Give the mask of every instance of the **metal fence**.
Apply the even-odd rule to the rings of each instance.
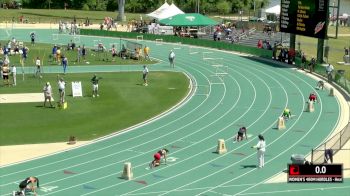
[[[312,163],[317,164],[321,164],[325,162],[325,150],[327,149],[331,149],[333,150],[333,154],[334,154],[343,149],[341,149],[349,139],[350,137],[350,123],[348,123],[342,130],[335,135],[329,139],[324,143],[314,149],[312,149],[311,160]]]

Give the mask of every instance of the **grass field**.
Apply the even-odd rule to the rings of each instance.
[[[78,23],[83,23],[88,16],[90,22],[94,24],[103,22],[103,19],[106,17],[116,18],[119,12],[103,11],[92,11],[74,10],[52,9],[51,10],[47,9],[20,9],[22,10],[14,9],[0,9],[0,22],[5,21],[12,21],[13,18],[16,22],[19,21],[19,17],[23,15],[25,20],[26,18],[29,23],[57,23],[61,20],[66,21],[71,21],[75,15]],[[126,13],[127,20],[139,19],[140,15],[139,13],[135,14],[131,13]],[[146,14],[141,14],[143,18],[147,18]]]
[[[350,67],[348,66],[338,64],[337,62],[342,62],[343,60],[344,51],[344,47],[350,47],[350,36],[340,36],[336,39],[332,38],[329,38],[325,43],[325,47],[327,43],[330,48],[328,58],[328,63],[330,63],[334,65],[335,69],[342,69],[348,71],[346,72],[346,76],[349,80],[350,78]],[[311,59],[311,57],[316,57],[317,55],[317,41],[319,41],[315,38],[308,37],[302,36],[297,36],[296,41],[297,43],[300,42],[300,49],[307,55],[307,59]],[[350,27],[346,27],[348,28],[343,28],[346,29],[350,29]],[[298,48],[298,46],[296,43],[296,47]]]
[[[142,60],[124,59],[119,58],[121,57],[116,57],[114,62],[112,59],[111,52],[106,52],[99,54],[89,49],[87,52],[86,61],[81,60],[80,62],[76,62],[77,60],[77,50],[71,51],[73,50],[66,50],[67,46],[61,46],[62,54],[63,55],[67,56],[69,62],[69,66],[84,65],[126,65],[133,64],[137,65],[142,64],[153,64],[158,62],[154,60],[148,61]],[[49,58],[52,50],[53,44],[44,44],[40,43],[33,46],[29,43],[24,43],[29,49],[28,57],[27,61],[25,65],[29,65],[33,66],[35,61],[36,57],[38,57],[43,61],[44,65],[55,65],[59,64],[51,60],[53,58]],[[20,54],[9,56],[11,64],[20,65]],[[2,46],[7,42],[1,41],[0,44]]]
[[[99,73],[98,76],[104,77],[100,82],[100,97],[96,98],[91,98],[91,84],[90,80],[93,74],[71,74],[63,76],[67,83],[66,91],[68,106],[66,110],[47,108],[42,107],[44,103],[29,103],[1,104],[0,116],[2,120],[0,128],[0,145],[8,145],[32,143],[40,143],[66,141],[70,135],[74,135],[80,140],[88,140],[106,135],[131,126],[151,118],[170,108],[184,98],[188,91],[189,82],[186,76],[181,73],[165,72],[151,72],[149,76],[149,87],[142,86],[142,74],[138,72],[128,72],[126,73]],[[32,77],[27,77],[25,81],[19,80],[16,87],[6,87],[0,86],[0,94],[11,93],[40,93],[46,81],[50,81],[53,88],[53,96],[56,101],[58,100],[58,89],[56,81],[56,74],[46,74],[42,80]],[[83,93],[84,97],[72,98],[70,81],[82,81]]]

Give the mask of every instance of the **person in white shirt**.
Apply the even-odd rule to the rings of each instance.
[[[259,137],[259,141],[256,146],[251,147],[254,148],[258,149],[257,150],[258,163],[258,167],[260,168],[264,167],[264,157],[266,145],[265,141],[263,136],[259,134],[258,139]]]
[[[326,72],[328,80],[328,82],[331,82],[332,80],[332,74],[334,70],[334,69],[333,65],[329,64],[326,66]]]
[[[171,50],[169,54],[169,57],[170,67],[174,68],[175,66],[175,54],[173,50]]]
[[[53,107],[51,100],[52,96],[52,88],[49,82],[47,82],[43,89],[45,101],[44,99],[44,107],[46,107],[46,102],[49,101],[50,105],[50,107]]]
[[[35,74],[37,77],[38,73],[40,78],[41,74],[41,62],[38,56],[36,60],[35,59],[36,70],[36,74]]]
[[[63,78],[60,78],[58,81],[58,86],[60,99],[60,103],[61,105],[66,101],[64,100],[65,94],[65,82]]]
[[[16,68],[14,64],[12,67],[12,71],[11,71],[13,79],[13,86],[16,86]]]
[[[142,66],[144,67],[143,72],[143,78],[144,84],[142,85],[147,86],[148,86],[147,78],[149,71],[146,65]]]

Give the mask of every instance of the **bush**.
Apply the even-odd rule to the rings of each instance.
[[[89,11],[90,10],[88,5],[86,4],[84,4],[82,8],[82,10],[87,11]]]

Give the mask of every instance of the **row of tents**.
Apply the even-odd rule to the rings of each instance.
[[[160,24],[166,25],[169,26],[213,26],[218,24],[219,23],[203,15],[195,13],[192,13],[186,14],[181,10],[174,4],[173,3],[170,5],[166,2],[156,10],[146,15],[150,17],[158,20]]]

